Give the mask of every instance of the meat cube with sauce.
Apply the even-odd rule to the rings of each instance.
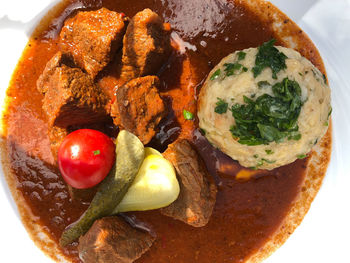
[[[117,216],[112,217],[105,217],[96,221],[87,233],[79,239],[79,245],[78,247],[80,259],[85,263],[130,263],[135,261],[151,247],[155,239],[156,238],[144,231],[134,228]]]
[[[205,226],[208,222],[215,206],[217,189],[214,181],[208,172],[204,163],[188,141],[183,139],[181,139],[168,146],[168,148],[162,155],[174,165],[180,185],[180,193],[178,199],[167,207],[161,209],[161,213],[167,216],[175,218],[195,227],[200,227]]]
[[[85,124],[104,121],[107,117],[105,106],[107,99],[106,95],[102,92],[100,88],[94,84],[90,76],[84,73],[79,68],[71,68],[64,65],[63,66],[56,68],[53,74],[49,77],[48,84],[48,89],[43,100],[43,109],[48,118],[48,126],[57,126],[65,129],[71,125],[83,125]]]
[[[123,41],[123,49],[121,77],[128,80],[142,76],[149,75],[154,75],[166,61],[171,52],[170,37],[170,24],[164,24],[161,18],[156,13],[149,9],[145,9],[142,11],[137,13],[131,20],[127,28]]]
[[[74,17],[68,18],[65,22],[60,34],[60,47],[63,53],[71,54],[76,64],[90,74],[93,79],[112,59],[117,50],[121,47],[123,35],[124,35],[126,26],[125,23],[127,20],[123,14],[112,11],[105,8],[94,11],[79,11]]]
[[[43,72],[39,77],[37,81],[37,87],[38,91],[44,94],[48,91],[50,84],[50,80],[51,76],[55,73],[55,70],[63,65],[71,65],[72,67],[72,62],[68,56],[59,51],[52,57],[46,65]]]
[[[164,103],[158,92],[159,80],[156,76],[147,76],[134,79],[128,82],[119,88],[116,93],[116,98],[111,108],[111,116],[113,117],[115,125],[119,126],[121,129],[125,129],[135,134],[146,145],[156,133],[159,122],[167,113]]]

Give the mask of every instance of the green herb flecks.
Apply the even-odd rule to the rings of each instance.
[[[259,47],[258,50],[255,61],[255,65],[252,69],[255,78],[256,77],[267,67],[271,68],[272,72],[272,78],[277,79],[277,73],[282,70],[287,68],[285,61],[287,57],[284,53],[280,52],[275,46],[274,48],[275,39],[273,39],[267,42],[266,42]]]
[[[250,167],[250,169],[255,170],[260,169],[258,168],[264,165],[264,163],[272,164],[276,162],[275,160],[270,160],[262,158],[263,159],[261,159],[257,162],[256,166],[252,167]]]
[[[261,89],[271,87],[271,84],[267,81],[259,81],[258,84],[259,89]]]
[[[242,65],[241,64],[236,62],[237,63],[226,63],[224,64],[225,68],[224,70],[226,75],[226,76],[230,76],[233,75],[242,68]]]
[[[212,81],[216,79],[220,76],[221,72],[221,69],[216,70],[212,75],[211,74],[210,80],[212,80]]]
[[[237,74],[239,74],[243,72],[247,72],[248,70],[249,69],[245,67],[241,64],[237,62],[233,63],[226,63],[224,64],[225,68],[224,70],[225,72],[225,76],[231,76]]]
[[[276,160],[269,160],[263,158],[261,159],[264,163],[265,162],[269,164],[272,164],[276,162]]]
[[[235,63],[225,63],[224,66],[225,77],[227,76],[231,76],[237,74],[248,71],[248,68],[237,62],[233,62]],[[219,69],[218,69],[211,75],[210,80],[214,80],[218,78],[221,74],[221,70]],[[246,53],[242,51],[241,51],[237,53],[237,60],[240,61],[245,59],[246,55]]]
[[[228,103],[226,103],[223,99],[219,98],[216,98],[219,100],[216,102],[216,106],[214,111],[219,114],[222,114],[227,112],[228,107]]]
[[[274,153],[272,150],[268,149],[264,151],[266,152],[266,154],[270,155]]]
[[[297,122],[300,112],[302,104],[301,97],[301,90],[299,84],[295,81],[285,78],[282,82],[274,84],[272,88],[274,97],[268,94],[264,94],[258,97],[255,101],[245,96],[243,97],[245,104],[241,105],[237,103],[231,107],[232,116],[235,118],[236,125],[232,126],[230,130],[234,138],[237,138],[239,143],[252,146],[255,145],[268,144],[271,142],[275,142],[279,143],[286,139],[293,140],[298,140],[302,137],[298,130],[299,129]]]
[[[93,151],[93,153],[95,156],[100,154],[100,150],[97,150]]]
[[[288,136],[288,140],[296,140],[296,141],[301,139],[301,134],[297,131],[293,131],[295,132],[290,132],[290,135]]]
[[[183,111],[183,115],[186,120],[193,120],[194,116],[192,115],[194,114],[184,109]]]
[[[305,154],[300,154],[302,155],[298,155],[297,158],[299,159],[303,159],[307,157],[307,155]]]
[[[328,119],[332,113],[332,107],[330,107],[330,109],[328,113]]]
[[[242,51],[241,51],[237,53],[238,57],[238,61],[244,60],[246,56],[246,53]]]

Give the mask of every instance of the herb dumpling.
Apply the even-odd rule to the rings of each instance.
[[[224,58],[210,73],[200,92],[198,106],[199,125],[209,142],[245,167],[256,169],[273,169],[293,162],[298,158],[305,158],[312,148],[327,131],[331,109],[331,103],[330,90],[325,76],[308,60],[292,49],[278,46],[274,46],[274,39],[257,48],[251,48],[235,52]]]

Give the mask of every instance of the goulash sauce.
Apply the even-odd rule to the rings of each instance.
[[[256,171],[250,180],[238,180],[235,175],[250,172],[211,146],[197,128],[197,122],[183,119],[183,109],[196,113],[196,97],[203,81],[209,72],[223,57],[236,50],[255,46],[276,37],[268,25],[239,1],[231,2],[204,0],[144,0],[140,1],[120,0],[111,0],[93,1],[83,0],[66,2],[57,6],[55,10],[44,19],[33,34],[24,52],[15,72],[7,94],[11,101],[5,114],[6,130],[6,148],[10,161],[10,167],[15,175],[16,188],[23,194],[25,202],[32,212],[34,218],[25,218],[43,226],[44,231],[57,243],[66,226],[77,220],[88,207],[92,194],[83,200],[72,200],[55,164],[51,154],[47,132],[46,117],[42,110],[42,95],[36,90],[36,82],[47,62],[58,49],[57,39],[64,20],[78,10],[91,10],[103,7],[123,13],[130,17],[139,11],[149,7],[172,25],[172,38],[176,40],[180,50],[186,52],[174,51],[166,64],[159,73],[161,81],[161,93],[171,110],[167,118],[161,122],[160,131],[149,145],[162,151],[177,138],[184,137],[192,141],[203,158],[218,187],[216,206],[208,225],[202,228],[194,228],[174,219],[163,216],[157,211],[128,213],[127,216],[134,217],[157,236],[155,243],[137,262],[174,262],[178,263],[199,262],[240,262],[259,249],[280,225],[297,194],[304,177],[308,159],[299,160],[289,165],[270,171]],[[114,76],[115,63],[111,63],[98,77],[98,82],[103,88],[111,90],[118,85],[118,81]],[[76,242],[60,251],[74,262],[79,262]],[[116,136],[116,131],[113,126],[103,127],[109,135]],[[312,55],[307,58],[313,61]]]

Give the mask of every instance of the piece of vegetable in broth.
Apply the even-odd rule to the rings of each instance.
[[[157,150],[151,147],[145,147],[145,158],[150,155],[152,154],[157,155],[162,157],[163,155]]]
[[[79,220],[69,226],[63,233],[60,240],[60,246],[66,246],[87,232],[95,220],[111,214],[123,198],[136,176],[144,158],[144,147],[141,141],[133,134],[123,130],[118,135],[116,142],[116,164],[100,186],[89,207]]]
[[[79,129],[67,135],[61,144],[58,151],[58,163],[61,174],[64,180],[71,186],[75,188],[82,189],[90,188],[101,182],[108,174],[115,162],[115,145],[111,138],[99,131],[90,129]]]
[[[141,211],[161,208],[167,206],[176,200],[179,194],[180,190],[179,184],[176,177],[176,173],[172,164],[167,160],[157,151],[151,148],[145,148],[145,158],[134,181],[123,199],[113,213],[132,211]]]

